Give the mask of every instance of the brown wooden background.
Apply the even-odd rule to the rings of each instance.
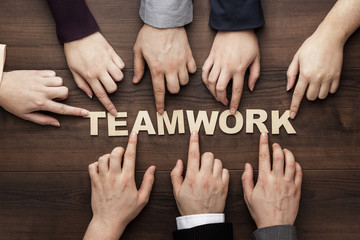
[[[91,217],[90,198],[90,188],[87,165],[118,145],[125,146],[127,141],[125,137],[107,137],[107,120],[100,120],[99,137],[89,137],[89,120],[75,117],[59,117],[62,128],[42,127],[15,117],[0,109],[0,239],[81,239]],[[304,178],[300,210],[296,223],[299,239],[360,239],[360,117],[359,113],[360,93],[360,35],[357,31],[345,46],[344,66],[340,88],[336,94],[328,97],[325,101],[303,102],[299,115],[293,123],[298,135],[288,136],[282,128],[279,136],[270,136],[270,142],[279,142],[282,146],[292,150],[304,169]],[[303,42],[314,31],[336,0],[263,0],[263,8],[267,25],[258,31],[262,57],[261,77],[253,94],[245,88],[239,111],[244,114],[246,109],[255,108],[284,111],[289,108],[292,93],[286,93],[286,69],[294,54]],[[57,41],[54,23],[45,0],[0,0],[0,42],[8,44],[6,71],[25,69],[51,69],[56,71],[70,89],[70,95],[66,103],[87,108],[94,111],[104,111],[97,99],[91,100],[75,86],[71,75],[67,68],[62,47]],[[128,227],[122,239],[171,239],[171,231],[175,229],[175,217],[179,215],[173,198],[169,173],[178,158],[186,159],[189,134],[186,125],[186,135],[149,136],[145,133],[140,133],[137,163],[137,181],[140,182],[145,169],[153,163],[157,166],[156,180],[149,204],[139,216]],[[130,130],[138,110],[148,110],[156,126],[151,80],[148,71],[141,84],[136,86],[131,83],[133,72],[133,58],[132,47],[142,23],[138,17],[139,1],[111,0],[88,0],[88,4],[96,18],[104,35],[126,63],[125,78],[118,86],[118,91],[110,96],[119,111],[128,111],[128,125]],[[201,132],[201,152],[212,151],[231,171],[230,189],[226,209],[226,218],[234,224],[235,239],[250,239],[250,234],[255,228],[242,197],[241,176],[245,162],[251,162],[257,169],[258,130],[253,134],[246,134],[244,128],[239,134],[232,136],[223,134],[217,126],[214,136],[206,136]],[[176,109],[193,110],[223,110],[227,109],[213,99],[201,81],[201,68],[209,52],[215,32],[208,27],[209,4],[207,0],[195,0],[194,5],[194,22],[187,27],[190,43],[199,68],[198,72],[192,76],[189,85],[182,88],[178,95],[166,97],[166,107],[168,111]],[[268,119],[267,127],[272,123]]]

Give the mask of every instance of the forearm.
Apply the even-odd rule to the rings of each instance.
[[[360,0],[339,0],[334,6],[323,21],[318,27],[317,32],[324,32],[331,36],[335,40],[343,44],[347,41],[347,40],[356,30],[360,25]]]
[[[122,225],[119,227],[114,227],[109,224],[92,219],[88,227],[84,237],[84,240],[118,240],[122,235],[126,227],[126,225]]]

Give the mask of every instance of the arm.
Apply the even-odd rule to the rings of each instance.
[[[58,37],[60,42],[64,44],[64,50],[68,66],[72,73],[77,86],[81,89],[92,99],[94,93],[107,110],[114,116],[117,112],[116,108],[108,97],[107,93],[114,93],[117,89],[117,83],[123,79],[123,74],[121,70],[125,67],[124,63],[107,41],[99,32],[99,28],[95,20],[87,6],[84,0],[48,0],[49,5],[55,19]]]
[[[199,139],[197,132],[192,132],[190,139],[187,169],[185,180],[182,176],[184,167],[182,160],[178,160],[177,164],[171,173],[171,178],[174,196],[180,213],[182,217],[177,218],[178,231],[173,232],[174,239],[219,239],[219,235],[223,240],[232,239],[232,225],[229,223],[224,223],[224,217],[223,213],[227,196],[229,180],[229,173],[227,169],[223,168],[221,160],[215,159],[213,153],[204,153],[200,159]],[[186,222],[188,226],[184,228]]]
[[[298,212],[301,192],[302,172],[300,165],[296,162],[292,152],[286,149],[282,149],[280,145],[275,143],[272,147],[273,153],[273,164],[271,169],[271,161],[268,141],[268,137],[266,133],[262,133],[260,138],[259,151],[259,171],[258,180],[255,187],[254,187],[252,166],[248,163],[245,166],[245,170],[242,176],[242,181],[244,192],[244,197],[250,213],[259,229],[253,233],[253,238],[257,240],[276,239],[287,239],[289,240],[296,239],[296,231],[293,225],[295,221]]]
[[[135,167],[136,153],[137,135],[133,132],[130,136],[126,151],[120,147],[115,148],[111,153],[100,157],[98,161],[89,165],[89,172],[91,180],[92,195],[91,196],[91,202],[93,213],[93,217],[84,236],[84,240],[89,240],[93,239],[100,240],[115,240],[119,239],[128,224],[138,215],[148,202],[154,180],[155,166],[149,167],[145,173],[140,189],[137,190],[135,182]]]
[[[202,71],[202,79],[215,99],[225,105],[229,103],[226,94],[227,86],[232,78],[233,82],[232,89],[232,95],[230,103],[230,113],[235,114],[238,108],[242,94],[245,75],[248,68],[250,72],[248,83],[249,90],[253,91],[256,82],[260,75],[260,51],[254,29],[263,26],[264,20],[260,0],[231,0],[227,1],[215,0],[211,0],[210,26],[218,31],[213,43],[209,56],[205,62]]]
[[[174,94],[180,92],[180,86],[186,85],[189,80],[189,73],[194,73],[196,70],[196,64],[194,59],[192,53],[184,26],[192,21],[192,0],[186,0],[179,1],[175,0],[167,1],[151,0],[141,0],[140,15],[145,24],[139,32],[134,47],[134,74],[133,83],[139,83],[144,75],[145,61],[149,67],[152,79],[155,100],[157,111],[162,114],[165,108],[165,97],[166,87],[169,92]]]
[[[298,112],[301,101],[306,92],[307,99],[312,101],[317,98],[321,99],[325,99],[329,93],[335,93],[339,85],[343,60],[343,49],[347,40],[360,25],[360,1],[356,0],[339,0],[316,30],[302,45],[295,55],[288,69],[287,76],[287,90],[293,89],[297,76],[299,76],[293,95],[290,110],[290,116],[293,120]]]

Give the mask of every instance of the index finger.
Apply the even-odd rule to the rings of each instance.
[[[263,175],[265,173],[270,173],[271,169],[270,168],[270,154],[268,142],[268,134],[263,132],[264,133],[261,133],[259,145],[259,177]]]
[[[165,96],[164,75],[162,74],[158,74],[160,75],[152,75],[153,88],[155,101],[157,110],[159,114],[163,114],[164,110],[165,100]]]
[[[232,96],[231,99],[230,106],[230,110],[231,114],[235,114],[238,108],[242,94],[243,89],[244,77],[243,73],[238,73],[233,76]]]
[[[133,175],[135,171],[136,152],[137,140],[137,136],[136,132],[132,131],[130,135],[127,147],[125,152],[123,164],[123,171],[127,172]]]
[[[89,111],[85,109],[71,106],[61,103],[53,101],[49,101],[44,109],[40,109],[47,111],[63,115],[82,116],[87,116],[89,113]]]
[[[292,99],[290,110],[290,118],[293,119],[294,119],[297,114],[300,104],[306,90],[308,84],[304,80],[300,74],[299,80],[295,88]]]
[[[109,112],[114,116],[116,116],[117,112],[117,111],[114,105],[109,98],[106,92],[100,82],[101,81],[96,80],[90,84],[95,94],[99,100],[102,104],[107,110]]]
[[[187,171],[189,171],[198,172],[199,170],[200,155],[199,142],[198,132],[194,131],[191,133],[189,145],[188,156]]]

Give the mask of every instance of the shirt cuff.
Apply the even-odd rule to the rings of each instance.
[[[225,221],[225,216],[222,212],[217,214],[200,214],[181,216],[176,218],[177,225],[177,229],[180,230],[187,229],[195,227],[202,225],[220,223],[224,223]]]
[[[6,57],[6,45],[0,44],[0,84],[2,80],[3,70],[4,66]]]
[[[193,5],[192,0],[141,0],[140,10],[139,13],[140,17],[144,23],[157,28],[169,28],[182,27],[192,22],[193,18]]]

